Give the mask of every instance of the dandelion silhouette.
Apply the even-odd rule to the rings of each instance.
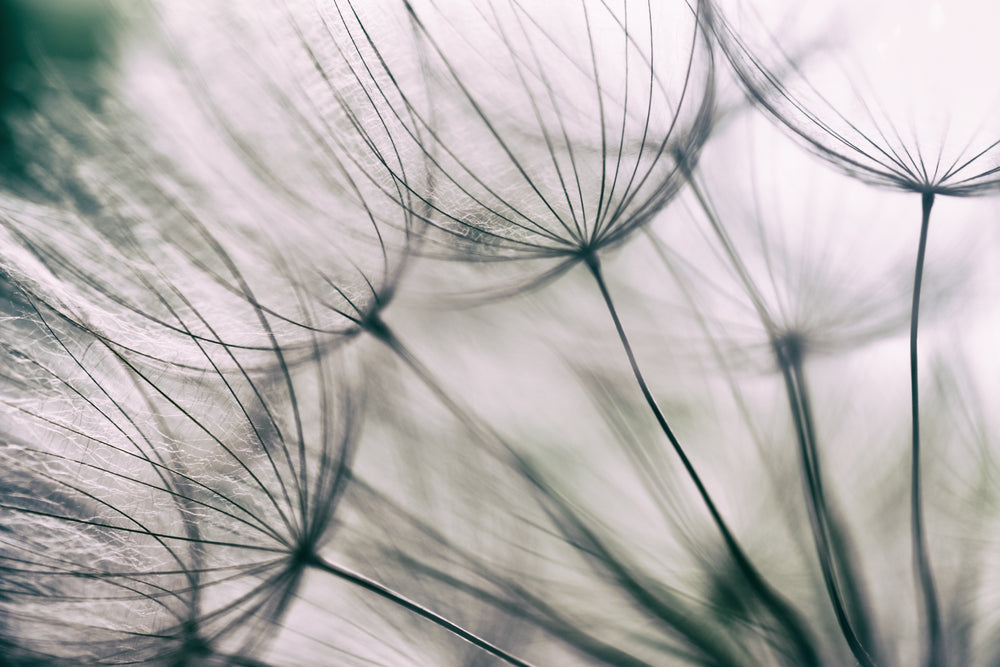
[[[157,152],[130,145],[119,133],[137,119],[127,110],[107,109],[95,114],[67,100],[41,118],[54,133],[69,127],[85,147],[69,171],[53,173],[46,197],[23,185],[3,195],[11,289],[25,305],[16,316],[33,324],[48,346],[6,350],[19,372],[10,374],[4,405],[20,419],[7,435],[10,459],[32,456],[55,461],[53,473],[39,475],[60,490],[62,502],[36,507],[29,500],[5,506],[19,520],[42,517],[60,529],[77,524],[114,542],[135,534],[150,538],[154,563],[148,571],[131,562],[88,570],[67,557],[63,565],[52,566],[56,580],[137,581],[135,596],[109,596],[127,602],[145,598],[172,614],[175,622],[109,628],[112,637],[89,644],[86,624],[76,628],[84,637],[46,640],[45,616],[30,617],[12,634],[39,637],[42,643],[26,652],[57,658],[109,661],[165,659],[171,651],[198,653],[253,655],[279,626],[307,568],[322,570],[389,600],[514,664],[526,664],[375,581],[319,557],[344,485],[355,439],[354,406],[337,414],[330,345],[380,325],[376,311],[387,304],[404,262],[391,266],[376,202],[380,184],[359,163],[340,160],[333,146],[325,146],[323,188],[302,196],[261,168],[225,173],[227,185],[239,195],[279,191],[282,197],[255,196],[255,218],[231,205],[213,216],[216,201],[204,196],[214,168],[196,188]],[[159,495],[178,515],[121,501],[132,486]],[[47,388],[76,415],[65,419],[31,406]],[[124,657],[114,647],[146,634],[151,646]],[[269,214],[283,221],[280,245],[260,223]],[[250,143],[230,127],[224,134],[247,160]],[[54,449],[38,448],[22,434],[41,428]],[[99,590],[69,598],[89,614],[86,599],[104,597]],[[375,249],[374,271],[359,266],[365,246]],[[96,503],[118,521],[87,515],[85,508]],[[94,476],[94,491],[71,473],[76,467]],[[26,608],[24,595],[13,598],[12,619]],[[34,459],[17,463],[26,473],[45,466]],[[387,209],[397,219],[407,219],[407,209],[394,205]],[[61,354],[73,362],[68,370],[54,364]],[[171,596],[186,603],[184,611],[171,610]],[[167,574],[187,583],[158,583]],[[22,553],[33,553],[28,543],[14,546]],[[406,221],[397,227],[404,236],[411,232]]]
[[[356,6],[346,3],[318,11],[336,52],[325,57],[296,23],[295,34],[343,109],[347,98],[362,100],[361,110],[347,112],[353,123],[367,122],[389,134],[390,153],[368,144],[395,179],[424,210],[412,212],[440,234],[429,234],[424,242],[432,249],[443,247],[462,258],[486,260],[556,259],[555,266],[529,278],[513,291],[549,280],[581,261],[592,271],[648,405],[688,471],[751,589],[791,638],[801,660],[811,665],[817,658],[797,614],[765,583],[736,542],[646,386],[601,272],[598,251],[619,243],[661,209],[683,184],[683,164],[693,164],[711,125],[713,102],[713,71],[695,10],[684,5],[676,7],[689,31],[674,67],[654,67],[653,49],[659,49],[665,8],[651,6],[638,19],[606,7],[577,9],[576,39],[565,44],[544,22],[553,17],[528,13],[517,4],[505,9],[471,7],[469,16],[406,4],[405,21],[416,35],[420,69],[414,74],[412,60],[396,66],[392,30],[376,31]],[[449,35],[460,43],[495,44],[499,56],[486,60],[490,72],[517,84],[526,101],[520,106],[496,99],[490,87],[479,90],[476,78],[461,70],[466,62],[449,53]],[[379,318],[371,318],[365,328],[396,351],[469,428],[506,449],[501,440],[440,389],[436,382]],[[403,156],[416,155],[430,173],[424,181],[433,187],[426,191],[406,177]],[[571,76],[555,82],[541,65],[552,57],[564,62]],[[624,56],[606,54],[603,33],[620,32]],[[345,72],[357,88],[335,89],[331,72]],[[593,92],[592,108],[579,109],[576,85]],[[473,153],[456,150],[460,140],[491,148]],[[663,82],[663,71],[679,74],[675,93]],[[434,100],[433,112],[420,106],[425,98]],[[519,120],[516,113],[531,109],[530,119]],[[700,86],[701,100],[690,101]],[[703,86],[694,78],[706,72]]]
[[[556,260],[555,267],[527,277],[507,293],[537,286],[582,261],[596,280],[646,403],[694,482],[748,588],[780,628],[791,652],[805,665],[819,660],[799,614],[767,584],[739,546],[648,389],[602,274],[599,258],[601,250],[622,242],[674,197],[697,158],[713,119],[714,81],[710,55],[703,64],[698,17],[703,8],[679,8],[691,28],[692,42],[682,69],[684,74],[672,101],[662,80],[669,68],[655,67],[653,53],[662,58],[659,6],[638,18],[604,5],[589,12],[587,5],[558,13],[560,22],[577,15],[577,40],[565,43],[544,21],[551,17],[530,15],[519,5],[438,14],[439,9],[406,5],[423,47],[427,83],[437,116],[448,119],[437,124],[410,99],[415,96],[379,49],[379,37],[356,12],[340,11],[340,17],[360,35],[352,43],[375,44],[377,62],[366,63],[359,80],[373,69],[389,72],[391,93],[401,95],[406,108],[391,111],[394,120],[410,119],[398,144],[424,131],[420,148],[432,168],[435,200],[416,194],[430,209],[428,249],[443,247],[460,258],[491,262],[519,260]],[[491,80],[466,70],[470,65],[469,44],[475,47],[477,69],[514,85],[503,87],[504,99],[497,98]],[[604,38],[597,47],[593,35],[620,34],[624,50],[609,55]],[[548,73],[551,55],[566,65],[566,80],[554,81]],[[580,98],[575,85],[589,94],[570,110],[565,100]],[[464,141],[479,147],[476,153],[458,150]],[[451,55],[455,43],[461,44],[463,56]],[[704,68],[704,88],[694,78]],[[636,70],[645,86],[631,83]],[[376,81],[370,99],[383,89]],[[515,91],[524,103],[511,101]]]
[[[236,351],[271,353],[276,344],[289,353],[309,348],[309,331],[323,334],[332,346],[357,334],[369,313],[386,306],[405,267],[411,216],[380,192],[377,171],[343,157],[343,147],[302,144],[304,117],[290,120],[282,141],[304,147],[305,157],[323,161],[323,169],[313,171],[309,158],[295,168],[317,176],[301,176],[288,168],[272,173],[248,166],[243,154],[252,148],[249,137],[234,148],[235,129],[214,132],[211,123],[224,122],[215,116],[208,120],[195,109],[182,117],[202,147],[214,146],[209,160],[194,161],[186,153],[190,145],[172,135],[168,145],[150,147],[166,130],[150,125],[154,117],[145,107],[159,101],[138,95],[125,106],[108,102],[99,114],[63,98],[35,122],[48,124],[50,150],[38,157],[48,172],[43,194],[24,186],[5,194],[3,204],[9,244],[25,249],[23,267],[34,266],[31,275],[20,275],[21,283],[92,331],[151,357],[178,364],[197,363],[198,359],[163,358],[165,337],[175,336],[178,351],[191,336]],[[194,105],[199,98],[184,88],[175,70],[167,69],[160,82],[176,103]],[[292,178],[293,184],[276,185],[280,178]],[[384,222],[391,215],[394,227]]]
[[[689,265],[671,246],[691,248],[693,241],[664,240],[651,234],[657,250],[686,293],[686,297],[701,319],[700,328],[710,342],[718,335],[704,318],[706,312],[719,312],[724,337],[733,339],[733,350],[722,350],[719,343],[710,343],[718,362],[733,365],[734,353],[748,358],[750,370],[760,371],[757,348],[769,348],[770,365],[781,372],[798,445],[809,518],[829,598],[846,641],[859,664],[879,664],[885,650],[874,627],[872,600],[867,600],[857,558],[846,524],[822,479],[820,461],[824,456],[818,444],[811,398],[805,374],[806,359],[856,350],[904,329],[909,315],[902,281],[903,247],[890,230],[872,230],[866,221],[897,212],[878,199],[863,208],[865,192],[835,173],[825,173],[752,123],[740,121],[718,138],[717,151],[710,145],[697,170],[688,173],[693,198],[706,228],[698,233],[709,240],[722,264]],[[804,194],[786,190],[780,176],[774,179],[762,175],[762,145],[767,145],[766,164],[781,174],[808,174]],[[729,183],[732,170],[752,174],[745,187]],[[760,326],[752,327],[739,316],[740,310],[752,312]],[[727,273],[739,287],[738,296],[726,290],[730,282],[717,278]],[[750,159],[740,156],[740,143],[750,144]],[[694,285],[708,285],[712,289],[691,294]],[[940,288],[955,279],[941,276]],[[938,302],[946,292],[933,295]]]
[[[978,33],[991,8],[974,3],[944,10],[936,3],[905,7],[906,22],[891,4],[873,13],[846,5],[841,9],[855,46],[850,51],[857,59],[845,63],[829,57],[818,71],[809,74],[788,60],[786,46],[775,36],[782,9],[769,7],[760,12],[747,12],[721,4],[709,20],[720,45],[750,97],[813,152],[845,172],[870,183],[921,194],[922,205],[921,232],[917,255],[911,313],[912,473],[912,529],[917,586],[922,595],[927,639],[926,664],[941,664],[945,656],[937,597],[924,528],[921,485],[917,339],[919,306],[930,214],[936,195],[964,197],[994,193],[1000,183],[997,177],[998,146],[995,92],[982,85],[990,74],[977,71],[977,64],[991,61],[991,39],[980,39]],[[956,132],[969,132],[956,146],[951,145]],[[889,108],[890,101],[902,100],[906,108]]]
[[[357,6],[340,2],[329,12],[352,50],[338,55],[348,64],[369,105],[358,109],[358,118],[392,125],[394,153],[384,158],[419,157],[431,172],[432,192],[407,181],[401,172],[396,177],[429,208],[428,224],[440,234],[429,234],[427,250],[478,260],[554,260],[525,284],[557,276],[589,253],[619,242],[663,207],[681,186],[673,156],[675,148],[695,156],[710,127],[713,96],[711,59],[693,9],[681,3],[642,7],[640,11],[588,5],[555,6],[529,11],[521,4],[449,7],[404,3],[417,51],[401,56],[395,43],[399,35],[367,18]],[[413,57],[417,57],[421,71],[414,73]]]
[[[843,633],[859,664],[883,664],[890,654],[885,642],[891,635],[874,632],[872,622],[878,605],[858,599],[859,553],[852,548],[836,502],[830,502],[830,487],[822,483],[819,461],[842,458],[833,441],[825,453],[818,444],[813,409],[805,372],[807,360],[859,350],[904,328],[909,315],[904,308],[907,300],[902,277],[903,242],[892,229],[870,227],[870,220],[901,215],[891,196],[878,198],[833,173],[827,173],[783,147],[783,142],[744,123],[737,123],[732,137],[719,136],[718,153],[709,148],[700,165],[710,176],[693,173],[690,193],[700,209],[704,235],[721,262],[690,263],[670,247],[682,247],[700,257],[691,242],[672,235],[665,243],[654,237],[660,252],[685,290],[698,286],[688,300],[700,317],[717,312],[711,327],[702,320],[703,338],[710,341],[721,331],[723,351],[718,343],[710,343],[719,363],[734,365],[743,373],[761,371],[760,348],[770,349],[771,367],[781,370],[799,446],[807,504],[827,587]],[[755,147],[759,155],[745,164],[738,157],[736,134],[768,138]],[[954,294],[954,274],[937,276],[934,303]],[[796,172],[805,178],[799,189],[788,189],[784,177]],[[733,170],[751,174],[745,187],[730,181]],[[777,170],[773,176],[760,169],[764,164]],[[760,321],[756,328],[749,324],[750,313]],[[734,296],[730,283],[741,285]]]
[[[912,192],[959,196],[987,194],[998,187],[995,91],[977,81],[980,65],[990,60],[990,43],[977,37],[984,16],[989,16],[986,3],[968,2],[947,12],[934,3],[921,2],[904,18],[891,3],[873,10],[848,3],[819,12],[793,11],[776,2],[753,10],[735,3],[720,2],[708,20],[721,48],[749,96],[810,150],[844,171],[869,183]],[[803,55],[804,65],[791,60],[788,54],[797,47],[796,40],[806,39],[824,23],[828,28],[827,48],[820,53]]]
[[[684,204],[692,210],[693,225],[656,225],[649,234],[660,256],[676,271],[682,287],[706,286],[692,296],[701,315],[708,313],[727,329],[719,335],[728,346],[729,363],[751,373],[774,368],[774,344],[785,337],[798,338],[808,356],[828,356],[859,349],[904,330],[910,319],[910,288],[901,278],[911,262],[909,246],[893,229],[872,227],[869,221],[902,214],[905,196],[881,195],[811,159],[758,116],[744,116],[717,132],[697,166],[687,171],[689,186]],[[963,277],[957,267],[965,260],[958,260],[936,276],[931,302],[953,298]],[[784,181],[788,174],[802,174],[803,183],[791,190]],[[697,261],[686,260],[683,249],[690,247]],[[702,258],[701,254],[714,256],[713,262]],[[733,180],[733,172],[747,178]]]
[[[282,0],[253,6],[171,3],[115,7],[124,24],[119,61],[63,61],[42,33],[23,32],[0,57],[0,119],[9,150],[0,179],[0,515],[0,662],[15,664],[493,664],[612,664],[891,664],[910,654],[910,608],[888,617],[878,595],[896,533],[895,486],[859,500],[836,483],[853,462],[838,449],[845,432],[887,452],[881,430],[894,431],[891,397],[877,397],[868,408],[885,428],[829,421],[817,405],[836,388],[817,381],[823,364],[866,348],[911,322],[912,530],[929,664],[974,662],[991,629],[968,600],[986,586],[988,547],[966,544],[987,523],[989,462],[987,411],[971,414],[975,393],[943,357],[926,430],[968,453],[920,470],[916,365],[917,313],[930,213],[935,197],[986,194],[997,189],[990,127],[953,152],[932,122],[905,133],[895,109],[874,109],[860,79],[812,76],[837,69],[837,59],[773,41],[710,2],[392,2]],[[769,140],[764,164],[737,165],[740,125],[721,131],[714,50],[722,50],[753,99],[809,149],[861,180],[923,196],[922,231],[914,292],[896,281],[897,238],[864,230],[843,256],[819,233],[818,218],[828,218],[842,242],[854,194],[813,201],[798,195],[805,163],[773,161],[780,142]],[[630,240],[644,230],[677,284],[661,284],[642,263],[621,277],[658,325],[650,355],[634,347],[602,263],[612,252],[640,259],[648,246]],[[938,600],[923,535],[920,486],[929,483],[953,495],[957,546],[934,551],[964,559],[938,571],[944,595]],[[580,264],[595,282],[629,366],[593,353],[587,304],[572,300]],[[659,359],[681,356],[689,335],[713,356],[695,379]],[[416,298],[429,285],[441,303],[460,294],[483,309],[448,313]],[[741,469],[751,439],[774,489]],[[532,354],[552,339],[566,365],[554,373]],[[491,414],[505,392],[522,392],[525,413]],[[877,524],[852,512],[882,498]],[[676,389],[669,410],[655,397],[671,382]],[[802,485],[805,502],[789,502],[787,485]],[[686,306],[660,300],[676,286]],[[769,169],[777,198],[761,194]],[[470,360],[464,342],[491,353]],[[384,346],[402,364],[379,364]],[[14,87],[30,104],[10,103]]]
[[[336,385],[344,374],[314,343],[314,363],[279,380],[240,368],[238,373],[176,379],[144,371],[131,355],[67,325],[28,302],[40,330],[36,343],[22,351],[8,347],[4,404],[11,425],[3,452],[15,486],[5,495],[5,559],[12,582],[7,599],[14,637],[31,637],[24,650],[32,655],[106,663],[159,660],[178,652],[256,655],[276,629],[298,589],[307,568],[322,571],[386,598],[513,664],[526,664],[377,582],[326,559],[321,553],[329,539],[334,514],[345,487],[357,433],[358,387],[349,392]],[[94,603],[108,604],[107,626],[65,621],[53,612],[56,604],[65,604],[70,618],[99,619]],[[315,406],[294,397],[308,389],[316,397]],[[42,394],[47,397],[45,413],[34,407]],[[86,553],[107,554],[96,560],[79,559]],[[151,609],[139,614],[137,604]]]

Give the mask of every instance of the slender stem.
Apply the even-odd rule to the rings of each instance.
[[[548,495],[544,484],[532,469],[508,443],[485,421],[451,395],[440,383],[433,372],[420,361],[382,320],[376,320],[368,324],[367,331],[384,344],[427,386],[460,423],[480,440],[495,448],[498,455],[506,459],[538,488]],[[687,613],[662,613],[666,607],[627,574],[623,566],[608,554],[602,559],[606,566],[610,564],[635,598],[640,597],[647,608],[655,607],[655,613],[661,617],[670,619],[667,623],[680,632],[695,646],[714,658],[718,664],[740,664],[728,657],[721,648],[716,638],[697,631],[697,623],[692,623]],[[579,631],[567,631],[552,623],[558,619],[557,614],[542,601],[535,599],[530,603],[548,618],[550,622],[536,624],[565,641],[575,648],[603,660],[613,654],[615,665],[633,665],[645,664],[634,657]],[[519,592],[522,598],[526,597],[525,592]]]
[[[840,516],[835,505],[829,504],[823,491],[817,440],[813,423],[812,408],[801,358],[792,369],[798,389],[806,438],[809,444],[815,477],[825,521],[824,525],[831,548],[831,556],[835,565],[838,582],[842,585],[852,616],[854,627],[863,646],[867,646],[868,655],[873,662],[877,662],[877,643],[875,639],[878,635],[871,612],[871,606],[861,576],[856,573],[857,556],[846,523]]]
[[[924,527],[921,484],[920,461],[919,400],[917,341],[920,296],[931,209],[934,202],[934,192],[925,192],[922,196],[922,221],[915,272],[910,331],[910,369],[912,424],[911,495],[911,526],[913,558],[917,591],[922,600],[922,617],[927,636],[927,653],[924,663],[930,667],[938,667],[944,664],[941,621],[937,596]]]
[[[511,665],[519,667],[533,667],[533,665],[510,654],[493,644],[433,611],[408,598],[400,593],[374,580],[340,565],[335,564],[315,556],[309,564],[317,569],[360,587],[388,600],[428,620],[458,637]]]
[[[573,620],[563,618],[561,614],[543,600],[530,594],[519,585],[511,582],[503,582],[504,586],[513,590],[517,596],[529,600],[531,605],[539,612],[529,616],[519,604],[461,579],[443,570],[438,570],[416,560],[407,558],[404,554],[403,560],[411,569],[416,570],[441,582],[453,589],[469,595],[506,613],[518,616],[525,620],[529,620],[569,645],[591,656],[608,665],[619,667],[653,667],[651,664],[600,640],[594,638],[579,630]]]
[[[744,287],[762,323],[774,342],[774,351],[783,375],[797,436],[804,476],[806,505],[824,582],[841,631],[856,659],[865,667],[873,667],[875,662],[863,645],[872,643],[866,606],[861,602],[849,556],[830,547],[842,543],[842,533],[835,518],[831,515],[824,496],[807,389],[802,366],[802,342],[779,338],[777,328],[769,315],[760,292],[709,201],[687,163],[682,163],[681,168],[698,202]],[[847,610],[841,585],[842,580],[851,596],[852,608],[860,621],[857,631]]]
[[[818,450],[816,444],[810,403],[803,370],[801,343],[797,341],[776,341],[774,349],[783,377],[797,437],[804,480],[804,493],[814,540],[828,597],[832,604],[839,627],[855,659],[864,667],[874,667],[875,661],[868,652],[848,613],[844,593],[841,589],[841,578],[845,579],[848,590],[852,595],[855,612],[865,613],[864,607],[859,602],[854,582],[855,578],[848,558],[839,558],[831,543],[837,540],[839,532],[836,528],[836,517],[832,516],[823,489]],[[862,630],[867,628],[866,618],[862,616]],[[870,644],[870,638],[865,631],[865,638]]]
[[[680,162],[681,168],[692,191],[744,287],[758,315],[774,344],[774,352],[783,375],[800,449],[800,455],[804,476],[807,510],[826,588],[841,630],[855,658],[866,667],[875,663],[864,647],[874,645],[870,615],[852,566],[852,551],[848,542],[849,538],[824,498],[818,453],[802,363],[802,342],[780,335],[765,306],[761,293],[735,248],[709,200],[686,162]],[[856,628],[848,614],[841,584],[846,590],[846,596],[856,619]]]
[[[763,578],[746,555],[718,510],[708,491],[652,395],[641,371],[603,276],[599,259],[593,252],[585,256],[586,265],[595,279],[614,324],[639,388],[662,431],[670,443],[700,495],[737,566],[751,587],[775,617],[790,634],[802,665],[818,665],[819,661],[811,638],[797,612]]]
[[[481,441],[499,448],[502,457],[512,459],[513,464],[522,472],[526,472],[527,468],[518,454],[505,442],[503,438],[481,419],[477,418],[469,409],[461,404],[445,389],[432,371],[420,361],[420,359],[409,350],[386,323],[380,319],[375,319],[365,328],[369,333],[392,351],[442,403],[449,412],[471,433]]]

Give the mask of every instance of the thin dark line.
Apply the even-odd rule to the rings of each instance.
[[[922,223],[915,272],[910,330],[910,370],[912,426],[911,497],[911,525],[913,557],[917,592],[922,602],[921,614],[927,637],[926,654],[924,658],[926,667],[936,667],[945,664],[942,643],[942,628],[935,583],[926,538],[923,513],[920,462],[920,443],[918,361],[918,321],[920,296],[930,217],[935,196],[933,192],[925,192],[922,196]]]
[[[406,597],[400,593],[380,583],[361,574],[317,557],[310,564],[314,567],[347,582],[358,586],[392,602],[413,613],[426,619],[462,639],[511,665],[518,667],[533,667],[531,663],[516,657],[441,615]]]
[[[767,583],[746,555],[718,510],[708,491],[652,395],[639,366],[603,276],[598,258],[593,253],[586,257],[586,263],[597,284],[612,319],[638,385],[646,402],[663,432],[673,448],[702,499],[723,539],[730,554],[748,583],[775,617],[789,632],[802,665],[819,665],[820,661],[809,633],[796,610]]]

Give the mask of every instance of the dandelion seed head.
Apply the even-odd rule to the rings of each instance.
[[[669,202],[682,184],[676,159],[678,149],[694,161],[711,123],[713,70],[696,8],[679,2],[631,8],[625,3],[573,3],[530,10],[523,6],[416,3],[405,4],[410,54],[400,59],[392,30],[364,33],[349,16],[341,21],[354,42],[373,41],[347,58],[356,60],[357,84],[372,95],[356,114],[376,125],[386,123],[393,148],[378,150],[398,180],[405,185],[427,226],[421,253],[486,261],[505,259],[539,259],[546,265],[534,275],[559,274],[558,262],[572,263],[582,248],[614,246]],[[407,181],[402,171],[416,155],[428,176],[425,184]]]
[[[58,195],[39,202],[22,188],[5,194],[6,231],[12,244],[31,257],[18,262],[18,280],[43,300],[74,305],[71,317],[102,335],[166,362],[196,365],[203,354],[200,346],[265,351],[285,343],[290,351],[307,346],[310,332],[322,333],[330,344],[350,338],[369,315],[387,305],[400,277],[417,220],[400,207],[398,185],[371,151],[348,150],[349,143],[364,143],[327,85],[324,108],[307,94],[317,77],[300,52],[290,61],[267,50],[249,55],[236,37],[228,42],[186,33],[194,11],[190,6],[146,29],[153,38],[130,42],[128,63],[117,80],[116,99],[97,112],[67,100],[36,116],[52,133],[48,190]],[[226,16],[231,34],[247,30],[253,21],[236,13]],[[174,340],[171,346],[149,336],[150,325]],[[189,64],[212,56],[216,68],[208,70]],[[219,26],[220,16],[200,16],[203,22]],[[283,98],[277,82],[294,81]],[[74,156],[69,170],[59,155]]]
[[[810,148],[842,169],[866,181],[909,191],[928,191],[960,196],[989,192],[996,186],[997,95],[987,64],[995,60],[994,41],[986,33],[995,9],[991,4],[972,2],[950,5],[946,21],[941,6],[929,1],[917,3],[883,3],[875,7],[848,2],[828,7],[792,7],[777,3],[762,6],[759,12],[732,11],[741,23],[720,30],[721,42],[751,96]],[[840,28],[840,44],[809,55],[810,45],[823,44],[821,15]],[[735,3],[720,5],[727,13]]]
[[[0,386],[0,402],[5,416],[2,453],[9,480],[2,509],[7,529],[0,551],[15,573],[45,588],[25,588],[3,604],[5,616],[19,620],[12,635],[32,638],[30,649],[49,656],[104,661],[127,655],[139,661],[184,650],[171,643],[185,623],[198,623],[216,651],[243,651],[264,643],[298,589],[301,573],[329,531],[340,484],[333,466],[349,457],[355,432],[329,361],[280,382],[262,372],[208,373],[199,378],[145,365],[144,359],[99,339],[34,302],[35,325],[44,335],[33,346],[22,348]],[[300,408],[295,389],[320,396],[316,409]]]

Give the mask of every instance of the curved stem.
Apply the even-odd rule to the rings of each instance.
[[[841,631],[855,659],[864,667],[875,667],[875,661],[864,644],[873,645],[867,610],[858,587],[856,575],[852,566],[849,548],[844,548],[845,536],[837,517],[828,503],[823,487],[811,407],[799,345],[775,342],[775,353],[784,381],[797,438],[804,479],[804,493],[812,532],[825,586]],[[849,613],[846,598],[851,602],[851,607],[859,621],[857,629]]]
[[[585,256],[585,263],[595,279],[613,322],[639,388],[646,402],[662,431],[667,438],[701,497],[725,543],[728,551],[748,583],[768,609],[792,637],[801,665],[819,665],[819,659],[808,631],[795,609],[768,584],[749,559],[724,520],[694,467],[652,395],[641,371],[603,276],[599,259],[593,252]]]
[[[481,441],[490,445],[496,453],[531,481],[532,485],[550,499],[554,498],[546,484],[538,476],[535,470],[486,422],[467,406],[451,395],[431,370],[420,361],[382,320],[376,319],[369,323],[366,330],[390,349],[442,403],[461,424]],[[701,631],[687,612],[679,613],[661,602],[628,574],[624,566],[605,551],[601,562],[612,569],[628,590],[631,596],[681,634],[694,646],[714,659],[713,665],[742,664],[725,653],[717,639]],[[530,604],[550,621],[535,624],[539,627],[562,639],[578,650],[604,661],[611,655],[615,658],[608,664],[623,665],[642,665],[640,660],[579,630],[573,629],[559,618],[557,612],[539,599],[520,591],[520,597],[530,600]],[[591,536],[589,541],[594,544],[597,539]],[[580,520],[572,516],[574,523]]]
[[[943,648],[941,644],[942,630],[936,589],[929,556],[923,516],[920,465],[919,398],[917,345],[919,304],[931,209],[934,201],[934,192],[925,192],[922,196],[922,221],[915,272],[910,330],[910,366],[912,430],[911,488],[911,523],[912,545],[916,584],[918,595],[922,600],[922,619],[927,635],[927,653],[924,663],[930,667],[937,667],[944,664]]]
[[[769,315],[760,292],[692,170],[682,161],[681,169],[705,216],[748,295],[761,322],[771,338],[776,359],[783,376],[797,437],[804,477],[806,507],[825,585],[842,633],[856,659],[863,667],[873,667],[876,659],[867,651],[875,646],[871,614],[859,579],[852,564],[854,558],[848,533],[824,497],[815,433],[812,424],[812,414],[802,361],[802,342],[781,334]],[[853,613],[854,621],[848,611],[848,605]]]
[[[313,567],[371,592],[390,601],[411,612],[428,620],[458,637],[511,665],[519,667],[533,667],[532,664],[516,657],[455,623],[386,586],[361,574],[315,556],[309,563]]]

